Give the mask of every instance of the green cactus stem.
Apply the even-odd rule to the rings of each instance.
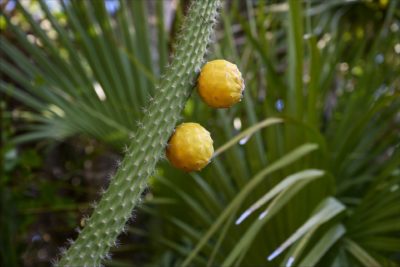
[[[124,229],[126,222],[131,216],[133,210],[140,201],[140,197],[146,186],[147,178],[153,173],[156,163],[162,156],[169,137],[172,133],[187,99],[192,91],[196,77],[202,63],[218,12],[219,0],[196,0],[192,5],[184,22],[182,32],[179,36],[174,59],[166,73],[161,79],[156,95],[149,105],[137,131],[118,170],[112,179],[109,187],[102,197],[83,230],[62,257],[56,266],[99,266],[108,253],[109,249],[114,246],[118,236]]]

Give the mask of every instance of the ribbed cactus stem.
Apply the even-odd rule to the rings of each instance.
[[[146,186],[147,179],[153,172],[156,164],[164,152],[165,146],[178,120],[185,103],[193,88],[196,76],[204,57],[216,19],[219,0],[198,0],[193,3],[183,24],[183,28],[178,40],[174,59],[166,74],[161,78],[156,95],[150,104],[131,143],[121,164],[110,184],[82,231],[57,264],[61,266],[99,266],[108,253],[109,249],[114,245],[118,235],[122,232],[127,221],[131,216],[133,210],[140,200],[141,195]]]

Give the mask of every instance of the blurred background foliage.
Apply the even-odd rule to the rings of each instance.
[[[106,262],[107,266],[307,266],[397,266],[400,261],[400,131],[400,8],[397,0],[303,0],[276,1],[270,0],[225,0],[221,11],[220,22],[207,58],[224,58],[237,64],[246,81],[245,100],[229,110],[213,110],[204,105],[194,92],[185,107],[183,120],[199,122],[211,132],[216,149],[231,140],[231,145],[202,172],[186,174],[172,168],[165,161],[160,163],[145,195],[143,205],[135,212],[127,234],[120,236],[120,246],[112,250],[112,259]],[[1,258],[4,266],[46,266],[56,257],[68,238],[76,238],[75,228],[84,226],[92,202],[96,201],[117,166],[129,136],[135,131],[144,107],[154,93],[155,83],[167,67],[174,50],[173,44],[190,1],[135,0],[79,1],[34,0],[26,1],[2,0],[1,5],[1,162]],[[269,124],[272,117],[281,118],[284,122]]]

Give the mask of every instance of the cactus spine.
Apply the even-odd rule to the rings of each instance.
[[[156,95],[151,102],[119,168],[112,180],[109,187],[93,212],[85,227],[56,265],[61,266],[99,266],[123,229],[133,210],[140,200],[141,195],[146,186],[146,180],[153,172],[156,164],[162,155],[167,141],[175,126],[186,101],[192,90],[196,76],[202,62],[216,19],[219,0],[196,0],[192,5],[184,22],[182,31],[177,43],[175,56],[171,65],[160,81]]]

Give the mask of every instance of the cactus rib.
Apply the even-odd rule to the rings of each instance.
[[[118,170],[112,179],[109,187],[102,197],[83,230],[62,257],[56,265],[61,266],[99,266],[108,253],[109,249],[114,246],[118,236],[124,229],[127,220],[131,217],[132,211],[140,201],[140,197],[146,186],[146,180],[153,172],[156,164],[162,155],[166,144],[178,120],[185,103],[193,88],[194,82],[206,51],[216,19],[219,0],[196,0],[192,5],[184,22],[176,47],[175,57],[165,75],[161,78],[156,95],[149,105],[145,114]]]

